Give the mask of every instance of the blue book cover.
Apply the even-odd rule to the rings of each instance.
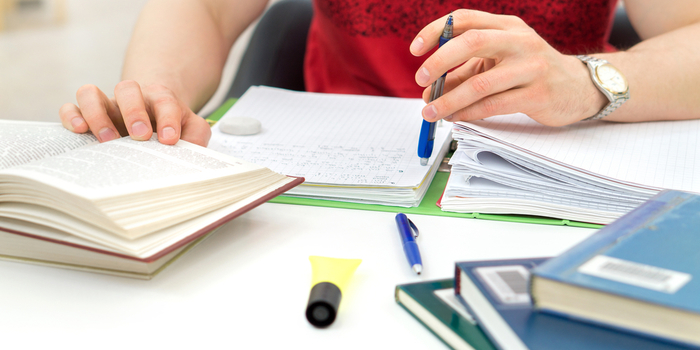
[[[588,349],[604,350],[611,349],[636,349],[655,350],[686,349],[683,345],[664,342],[626,332],[621,332],[614,329],[534,310],[527,289],[530,270],[548,260],[543,258],[531,259],[467,262],[456,263],[455,292],[476,319],[481,328],[499,349],[565,349],[569,350]]]
[[[533,270],[532,294],[537,307],[544,310],[624,329],[654,337],[700,345],[700,195],[668,190],[661,193],[561,255],[550,260]],[[605,306],[611,303],[620,305],[620,309],[614,311]],[[592,299],[598,302],[590,304],[586,301]]]

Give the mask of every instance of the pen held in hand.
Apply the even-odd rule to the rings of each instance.
[[[422,166],[426,166],[432,153],[436,129],[436,123],[423,120],[419,137],[418,154]],[[431,87],[430,102],[442,96],[443,92],[446,75],[448,73],[445,73],[434,82]],[[453,19],[452,14],[450,14],[442,34],[439,39],[439,46],[443,45],[453,37]]]

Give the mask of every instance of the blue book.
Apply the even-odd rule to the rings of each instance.
[[[700,195],[668,190],[659,194],[558,257],[552,259],[533,271],[531,293],[536,308],[541,310],[666,340],[700,346]]]
[[[545,258],[531,259],[467,262],[456,263],[455,292],[496,347],[500,349],[532,349],[575,350],[582,349],[609,350],[632,349],[656,350],[687,349],[681,345],[666,342],[584,322],[579,321],[549,313],[539,312],[534,309],[528,293],[528,283],[531,269],[544,262]]]

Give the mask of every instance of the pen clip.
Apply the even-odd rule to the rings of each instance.
[[[412,230],[412,231],[414,238],[417,238],[419,235],[419,231],[417,227],[411,220],[407,218],[409,224]]]

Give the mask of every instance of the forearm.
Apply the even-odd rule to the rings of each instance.
[[[626,51],[606,54],[596,54],[592,56],[608,60],[624,74],[630,86],[630,99],[605,119],[611,121],[637,121],[693,119],[700,118],[700,100],[697,96],[700,92],[700,22],[650,38],[642,42]]]
[[[152,0],[145,6],[135,27],[133,36],[127,51],[122,76],[123,80],[136,80],[142,87],[154,84],[164,85],[171,90],[194,111],[200,110],[217,88],[230,47],[243,30],[264,10],[265,1],[239,1],[239,7],[232,9],[225,5],[214,6],[224,2],[208,1],[164,0]],[[222,13],[229,10],[233,13]]]

